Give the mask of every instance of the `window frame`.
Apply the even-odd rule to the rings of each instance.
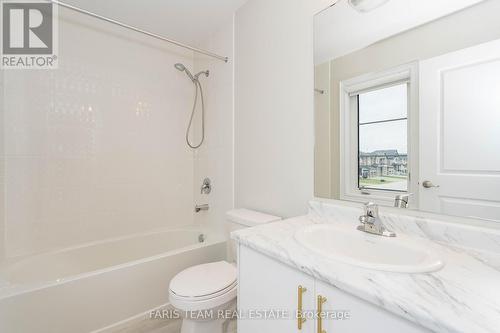
[[[393,206],[395,195],[403,193],[410,193],[410,203],[412,208],[418,208],[418,128],[418,62],[403,65],[379,72],[366,74],[340,82],[340,194],[340,199],[354,201],[371,201],[379,204]],[[408,86],[408,111],[407,115],[408,179],[407,192],[376,189],[358,189],[359,175],[358,165],[359,161],[359,148],[358,95],[362,93],[400,84],[405,82]]]

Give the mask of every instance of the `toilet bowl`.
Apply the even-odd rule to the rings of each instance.
[[[222,333],[223,329],[228,317],[227,312],[235,308],[237,289],[237,271],[235,266],[225,261],[221,261],[211,263],[198,265],[187,268],[176,275],[171,281],[169,291],[169,297],[172,306],[181,311],[183,318],[181,333]]]
[[[190,267],[180,272],[171,280],[169,288],[169,298],[172,306],[182,313],[183,319],[181,333],[224,333],[229,319],[233,317],[233,312],[236,308],[237,282],[237,269],[235,264],[224,261],[202,264]],[[243,228],[276,221],[282,218],[244,209],[237,209],[226,213],[228,232]],[[228,259],[233,260],[235,251],[235,244],[228,240]]]

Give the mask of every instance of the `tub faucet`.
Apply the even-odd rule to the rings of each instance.
[[[364,204],[364,208],[365,214],[359,217],[359,221],[362,223],[357,228],[358,230],[369,233],[382,236],[391,237],[395,237],[396,235],[395,233],[386,229],[382,223],[379,217],[378,212],[378,207],[375,203],[369,202]]]
[[[203,181],[200,191],[201,194],[208,194],[210,193],[212,188],[211,187],[211,180],[209,178],[205,178]]]
[[[207,204],[202,204],[200,205],[196,205],[195,208],[195,212],[197,213],[203,210],[209,210],[209,205]]]

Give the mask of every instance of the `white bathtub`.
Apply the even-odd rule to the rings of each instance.
[[[0,270],[0,332],[17,333],[67,333],[90,332],[113,324],[168,303],[168,285],[171,278],[179,271],[191,265],[225,259],[226,253],[225,236],[210,231],[192,227],[183,229],[164,231],[96,243],[30,257],[5,264]],[[198,242],[203,233],[204,242]]]

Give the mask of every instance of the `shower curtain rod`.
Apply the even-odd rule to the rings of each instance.
[[[199,53],[221,60],[227,63],[229,59],[227,57],[216,54],[212,52],[190,46],[186,44],[173,40],[157,34],[152,33],[148,31],[144,30],[138,28],[115,20],[80,8],[57,0],[49,0],[49,2],[74,11],[108,22],[131,30],[144,34],[149,36],[190,50]]]

